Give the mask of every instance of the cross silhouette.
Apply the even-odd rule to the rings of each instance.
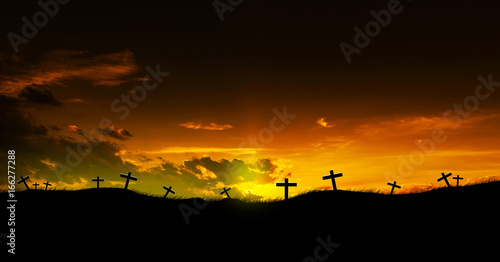
[[[46,182],[42,183],[46,185],[45,190],[47,190],[48,186],[52,186],[48,181]]]
[[[16,183],[21,184],[19,183],[23,182],[27,189],[28,190],[30,189],[27,183],[26,184],[26,180],[30,178],[29,175],[25,177],[21,176],[21,179]]]
[[[221,192],[220,193],[221,195],[225,193],[228,199],[229,198],[230,200],[230,197],[228,193],[229,190],[231,190],[231,188],[227,188],[226,190],[225,186],[223,189],[225,189]]]
[[[396,181],[393,182],[395,183],[391,183],[389,182],[386,184],[392,186],[392,188],[390,194],[391,195],[393,195],[394,189],[395,187],[400,189],[401,187],[400,185],[396,185]]]
[[[444,179],[446,183],[447,186],[450,187],[451,187],[447,178],[448,177],[452,175],[451,171],[450,173],[446,174],[446,176],[443,172],[442,175],[443,176],[437,179],[438,182]]]
[[[168,188],[165,186],[163,186],[163,188],[168,191],[166,193],[164,197],[165,199],[170,192],[173,194],[175,194],[175,191],[171,190],[172,186],[169,186]]]
[[[457,187],[459,187],[459,181],[464,179],[462,178],[464,177],[461,177],[458,175],[455,177],[452,178],[457,180]]]
[[[334,174],[333,170],[330,170],[330,175],[325,176],[321,177],[323,178],[323,180],[331,179],[332,183],[333,190],[335,191],[337,190],[335,178],[337,177],[341,177],[344,175],[341,173]]]
[[[125,184],[125,188],[126,190],[128,189],[129,181],[130,180],[132,180],[137,181],[137,177],[135,177],[131,176],[131,172],[128,172],[128,175],[122,174],[120,174],[120,177],[125,178],[127,179]]]
[[[39,184],[35,182],[35,183],[31,185],[34,185],[36,191],[38,184],[39,186]]]
[[[91,180],[94,182],[97,182],[97,188],[99,188],[99,182],[103,182],[104,180],[105,179],[100,179],[98,175],[97,178]]]
[[[288,188],[289,186],[293,186],[293,187],[297,186],[297,183],[290,183],[288,182],[288,178],[285,178],[285,182],[280,182],[276,183],[276,186],[284,186],[285,188],[284,193],[285,191],[285,200],[288,200]]]

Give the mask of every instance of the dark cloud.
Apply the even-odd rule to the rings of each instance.
[[[130,132],[124,129],[114,129],[114,127],[108,127],[104,129],[97,129],[100,131],[105,135],[115,138],[115,139],[124,140],[128,139],[133,136]]]
[[[124,129],[115,129],[115,128],[111,126],[111,127],[96,129],[102,134],[106,136],[112,137],[119,140],[124,140],[128,139],[133,136],[130,132]],[[82,129],[75,125],[69,125],[68,127],[68,131],[70,131],[83,135]]]
[[[21,91],[19,95],[18,96],[26,102],[32,104],[59,106],[63,103],[55,99],[51,91],[47,87],[34,84],[31,85],[27,86],[23,89]]]
[[[0,119],[2,126],[0,129],[0,140],[2,141],[2,145],[12,144],[22,138],[32,135],[47,135],[48,130],[45,126],[36,124],[32,116],[23,112],[22,109],[22,103],[19,99],[2,95],[0,95],[0,109],[2,112]]]
[[[150,162],[154,160],[151,158],[149,158],[144,155],[138,154],[140,155],[137,155],[138,160],[144,163]]]
[[[53,106],[58,103],[51,102],[49,93],[33,91],[34,87],[23,89],[22,95],[16,97],[0,95],[0,108],[3,112],[0,116],[1,125],[0,130],[0,157],[5,158],[7,150],[16,150],[16,174],[29,175],[33,179],[41,179],[49,181],[60,182],[68,186],[90,180],[96,175],[113,177],[122,172],[139,172],[139,167],[123,160],[119,157],[120,146],[110,141],[104,141],[81,139],[76,139],[68,136],[50,135],[47,127],[38,123],[25,109],[30,106],[26,102]],[[82,135],[80,128],[72,125],[67,128]],[[6,176],[1,176],[0,185],[6,185]],[[62,130],[58,126],[51,125],[50,130]],[[125,136],[131,135],[127,132],[117,132]]]
[[[258,160],[257,164],[250,164],[238,159],[234,159],[230,161],[226,159],[222,159],[218,161],[214,161],[209,157],[204,157],[202,158],[195,158],[183,162],[179,169],[197,179],[206,183],[212,183],[221,182],[227,185],[235,184],[243,182],[253,182],[259,184],[263,184],[272,182],[276,179],[271,176],[276,170],[276,166],[272,164],[270,159],[262,159]],[[256,170],[255,166],[260,167]]]

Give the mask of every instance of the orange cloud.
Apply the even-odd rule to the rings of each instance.
[[[89,52],[81,51],[57,50],[45,54],[37,65],[30,65],[22,62],[20,68],[11,68],[12,73],[5,75],[0,75],[0,94],[15,96],[25,87],[32,84],[41,85],[63,84],[62,81],[69,79],[84,79],[89,80],[94,86],[114,86],[132,80],[126,77],[137,71],[138,68],[134,58],[134,54],[129,50],[114,53],[94,55],[90,55]]]
[[[178,125],[189,129],[199,129],[215,131],[227,130],[228,129],[233,128],[233,126],[229,124],[225,124],[221,125],[220,124],[210,123],[210,125],[203,125],[198,123],[192,122],[185,122],[187,123],[182,123]]]
[[[315,122],[321,126],[322,126],[326,128],[330,128],[336,126],[332,124],[329,124],[326,122],[324,117],[323,117],[319,119]]]
[[[68,127],[68,131],[79,132],[80,130],[80,128],[74,125],[69,125]]]
[[[428,117],[422,116],[408,116],[387,120],[380,120],[378,121],[374,119],[371,123],[362,124],[355,128],[354,132],[361,135],[366,136],[391,135],[411,135],[426,134],[435,129],[453,130],[453,128],[456,124],[456,122],[451,122],[447,121],[441,116]],[[500,114],[496,112],[481,111],[477,110],[472,117],[462,119],[463,123],[458,129],[473,128],[479,126],[479,122],[499,118]]]

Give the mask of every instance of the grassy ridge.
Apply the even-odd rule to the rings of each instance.
[[[378,192],[334,191],[315,190],[295,196],[287,201],[271,201],[263,202],[232,199],[213,199],[205,203],[198,199],[164,198],[116,188],[87,189],[75,191],[47,190],[34,190],[17,192],[16,223],[17,254],[32,256],[49,252],[56,257],[72,258],[77,254],[82,257],[104,256],[123,257],[138,255],[152,258],[170,256],[176,257],[173,261],[223,260],[230,261],[301,261],[312,256],[319,243],[318,238],[341,244],[327,261],[358,261],[372,259],[383,259],[387,261],[400,261],[406,258],[419,259],[463,259],[469,256],[477,260],[496,258],[498,244],[494,238],[500,234],[500,229],[490,226],[500,220],[497,203],[500,199],[500,181],[454,188],[441,188],[417,194],[401,194],[392,196]],[[187,225],[180,209],[181,205],[189,207],[192,212]]]

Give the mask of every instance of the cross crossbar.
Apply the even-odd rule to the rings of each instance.
[[[128,172],[128,175],[122,174],[120,174],[120,177],[125,178],[126,178],[125,189],[128,189],[129,182],[130,180],[137,181],[138,179],[137,177],[133,177],[131,174],[131,172]]]

